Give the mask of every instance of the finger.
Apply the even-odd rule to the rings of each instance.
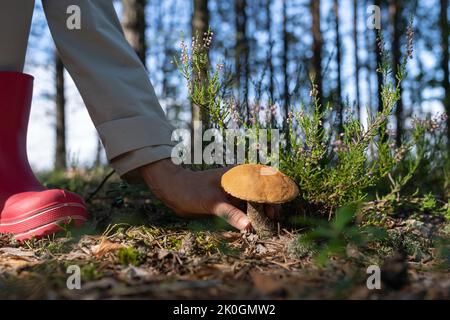
[[[245,230],[250,228],[250,221],[245,213],[229,203],[223,202],[216,207],[213,213],[227,221],[227,223],[240,230]]]

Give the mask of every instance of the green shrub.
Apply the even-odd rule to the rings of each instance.
[[[337,128],[331,125],[336,112],[330,104],[323,106],[319,105],[318,92],[313,80],[311,82],[310,102],[293,105],[285,123],[279,124],[273,116],[261,117],[261,111],[273,112],[273,105],[270,100],[265,108],[259,100],[257,109],[250,115],[239,109],[230,89],[230,76],[224,74],[222,65],[212,66],[208,54],[213,36],[210,31],[203,36],[208,40],[206,45],[200,45],[198,34],[189,48],[183,41],[182,45],[181,56],[175,61],[187,83],[190,101],[200,106],[205,113],[209,115],[212,127],[224,129],[237,125],[241,128],[282,128],[285,141],[281,147],[280,162],[281,170],[294,179],[300,187],[300,193],[298,201],[303,202],[302,208],[310,208],[312,212],[325,214],[330,217],[339,207],[375,198],[392,202],[399,201],[403,193],[424,196],[432,192],[448,198],[448,182],[449,162],[440,125],[444,122],[444,116],[422,120],[414,119],[411,127],[405,132],[401,144],[397,145],[392,136],[388,123],[400,96],[400,85],[406,75],[407,54],[399,68],[398,74],[393,75],[390,68],[390,58],[381,40],[382,61],[377,70],[383,76],[383,85],[381,90],[382,106],[378,112],[367,109],[367,123],[363,123],[351,115],[351,108],[345,106],[343,124]],[[428,210],[432,204],[431,195],[423,204]],[[432,183],[431,179],[439,180]]]

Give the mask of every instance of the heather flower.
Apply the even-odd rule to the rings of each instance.
[[[313,82],[309,95],[311,96],[309,97],[314,97],[318,95],[318,88],[317,84],[314,84]]]
[[[386,129],[385,132],[388,136],[392,137],[396,135],[396,134],[395,130],[391,129]]]
[[[214,33],[210,31],[203,33],[204,36],[202,40],[203,40],[203,46],[205,49],[209,49],[212,43]]]
[[[231,100],[233,101],[230,104],[230,115],[232,122],[237,123],[238,123],[239,119],[239,114],[237,109],[237,105],[235,100]]]
[[[188,49],[186,44],[184,40],[182,40],[180,45],[181,47],[181,55],[180,60],[183,65],[187,65],[189,63],[190,59],[188,52]]]
[[[407,151],[407,148],[405,146],[401,146],[395,150],[394,160],[396,163],[400,163],[404,157]]]
[[[291,111],[289,111],[287,115],[287,123],[292,123],[294,119],[294,113]]]
[[[331,143],[332,148],[333,146],[333,151],[336,153],[340,152],[344,152],[348,150],[348,148],[344,143],[342,140],[338,139]]]
[[[277,105],[273,104],[269,107],[270,112],[272,116],[276,116],[277,109]]]

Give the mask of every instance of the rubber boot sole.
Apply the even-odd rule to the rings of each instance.
[[[63,225],[65,224],[74,223],[75,226],[81,226],[88,218],[88,214],[85,206],[79,203],[64,203],[43,209],[27,217],[13,221],[2,222],[0,218],[0,233],[6,233],[13,234],[17,240],[22,241],[35,237],[37,238],[58,232],[64,231]]]

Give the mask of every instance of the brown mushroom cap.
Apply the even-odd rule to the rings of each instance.
[[[228,193],[237,198],[251,202],[262,203],[277,204],[287,202],[292,200],[299,194],[299,189],[293,180],[273,167],[257,164],[243,164],[235,167],[226,172],[221,179],[222,188]]]

